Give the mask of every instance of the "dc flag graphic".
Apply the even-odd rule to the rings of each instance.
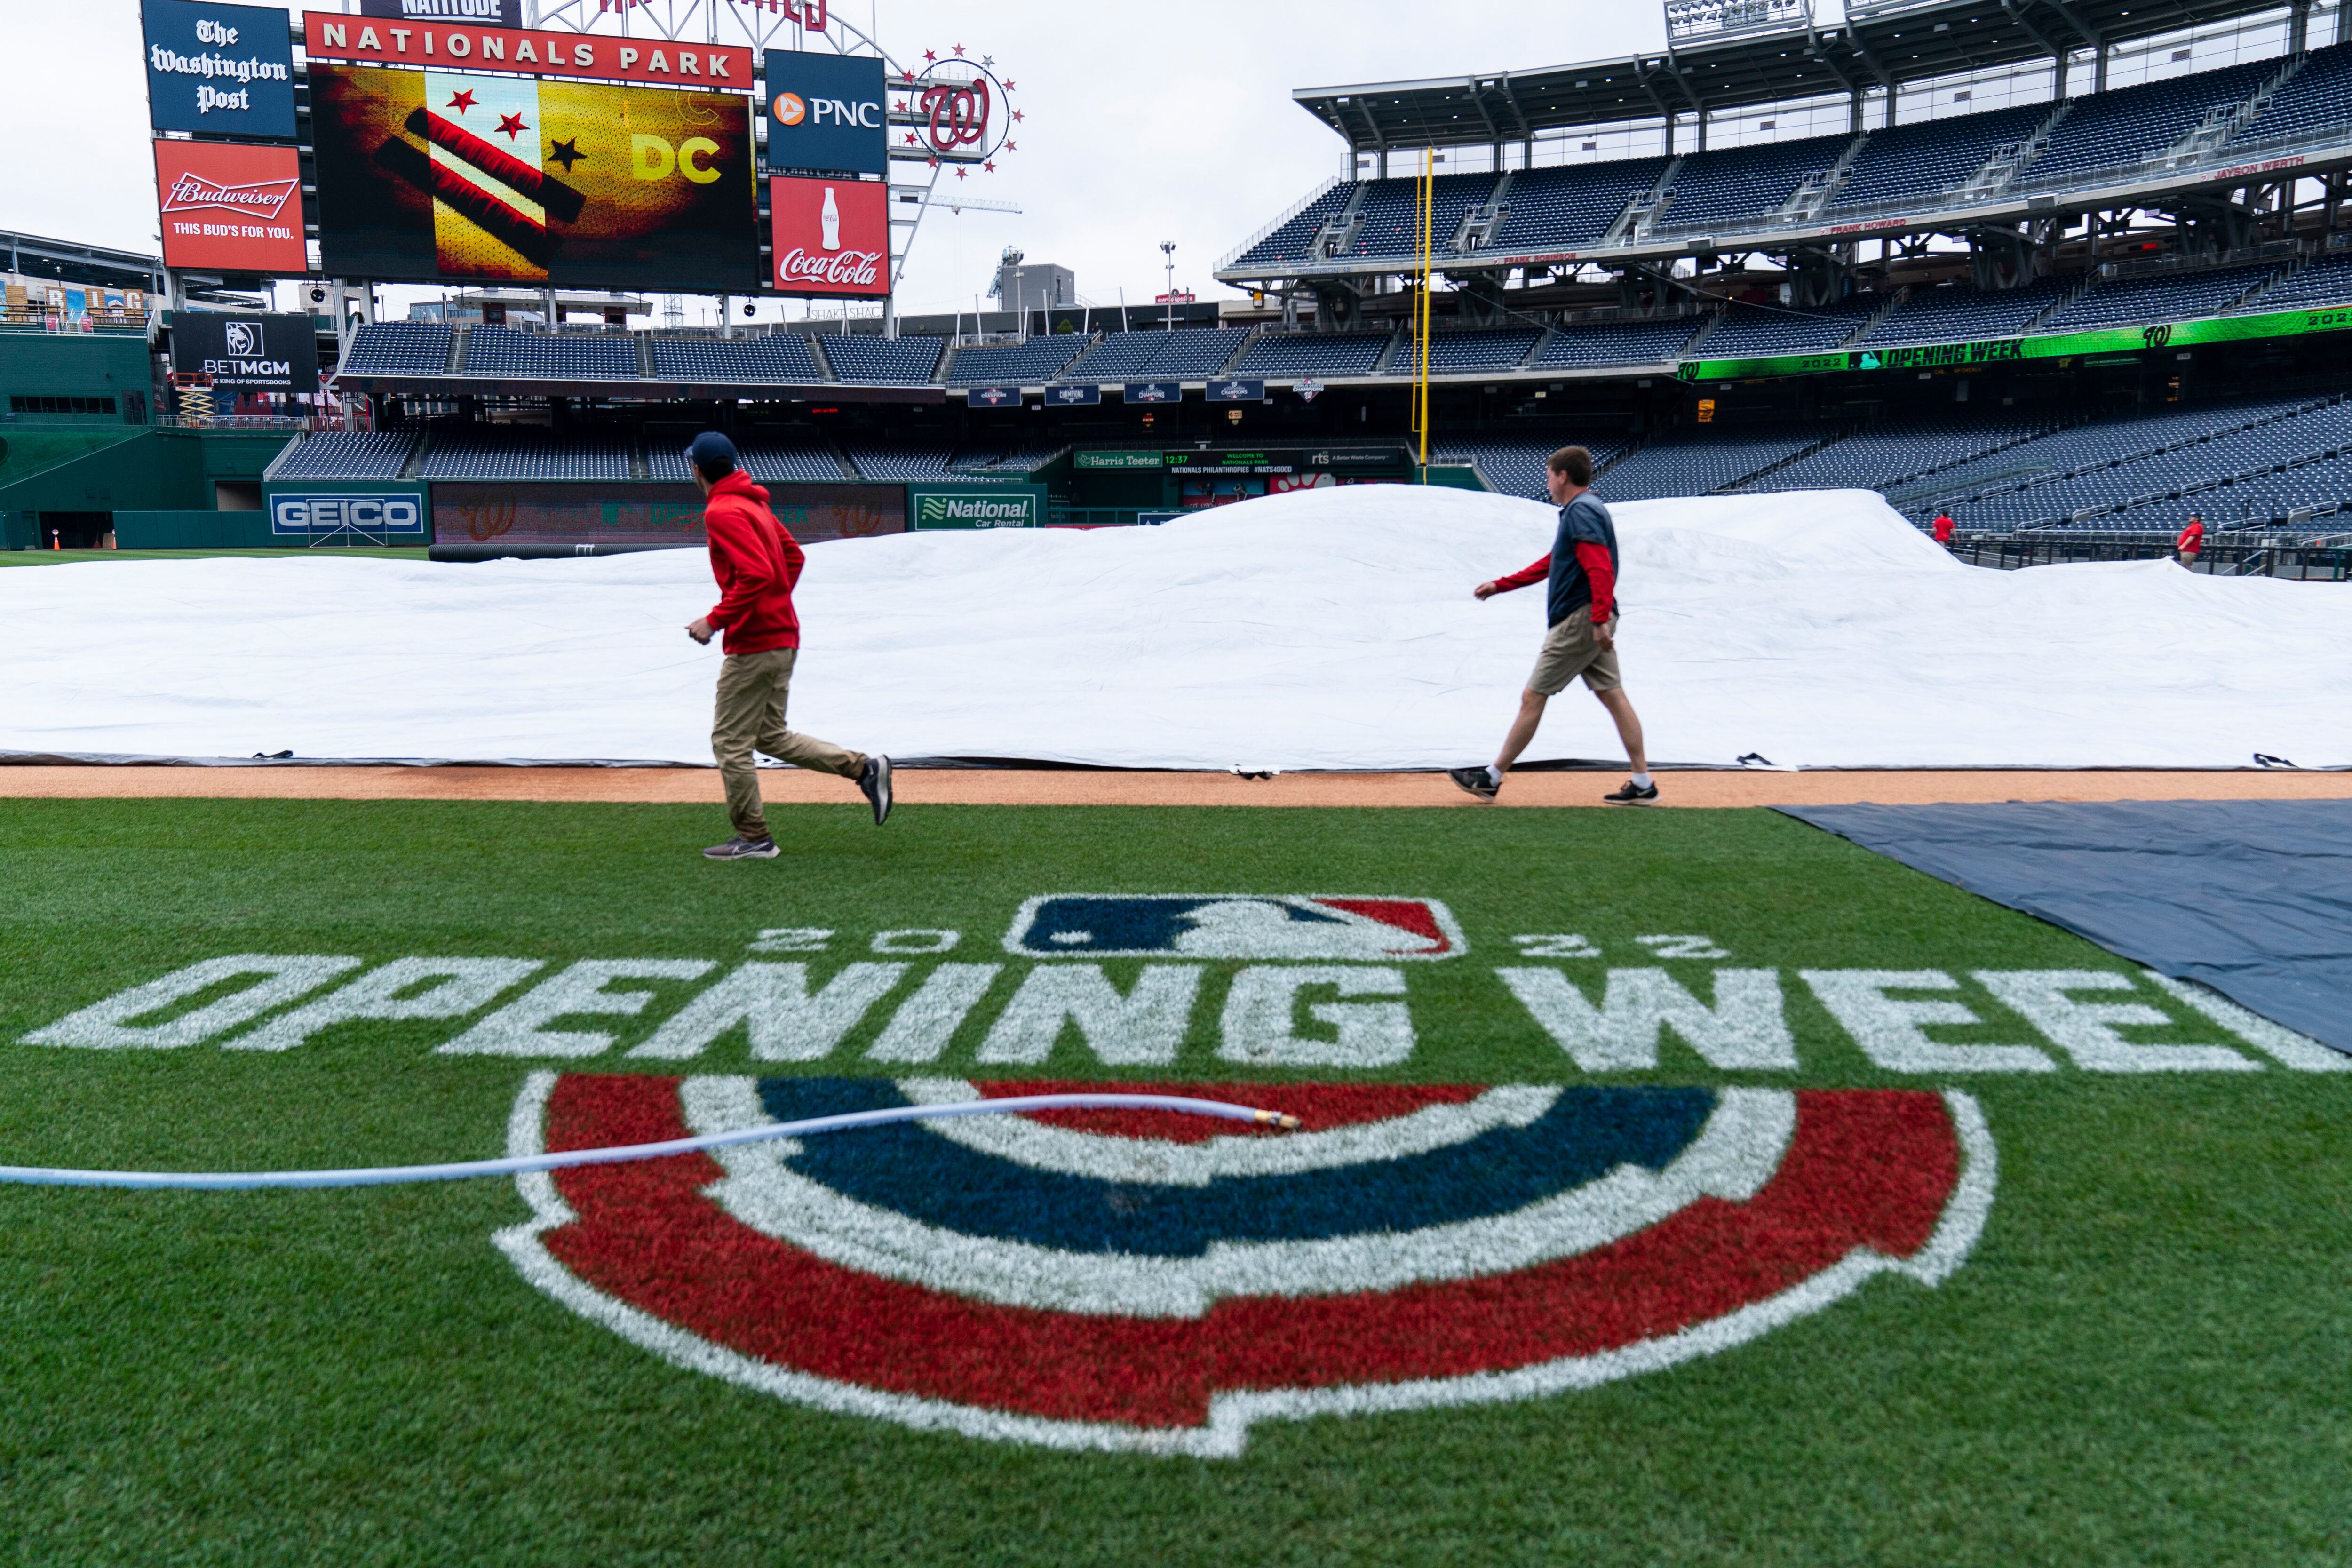
[[[1555,1396],[1722,1352],[1838,1302],[1884,1274],[1933,1287],[1963,1263],[1993,1198],[1994,1146],[1975,1101],[1959,1093],[1519,1085],[1127,1085],[1118,1089],[1240,1099],[1300,1117],[1303,1131],[1265,1136],[1158,1111],[1063,1112],[937,1121],[519,1178],[534,1216],[497,1237],[524,1278],[570,1309],[677,1366],[814,1408],[992,1441],[1214,1457],[1242,1453],[1254,1423]],[[1061,1082],[534,1074],[509,1118],[512,1154],[710,1135],[827,1113],[1104,1087]]]

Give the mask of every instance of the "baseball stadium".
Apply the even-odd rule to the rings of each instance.
[[[1021,173],[1088,138],[1055,94],[1202,91],[1233,17],[959,14],[1011,59],[932,37],[916,0],[318,0],[331,8],[114,0],[84,68],[146,98],[135,182],[77,237],[12,179],[0,287],[0,1559],[85,1564],[2352,1564],[2352,0],[1664,0],[1661,11],[1309,8],[1281,43],[1291,102],[1188,159],[1325,170],[1283,200],[1213,190],[1213,264],[1167,242],[1104,300],[1029,251],[1196,205],[1139,141],[1117,192]],[[963,219],[1034,225],[975,263]]]

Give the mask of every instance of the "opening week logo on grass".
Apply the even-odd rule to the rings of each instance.
[[[716,1134],[829,1113],[1088,1088],[1038,1079],[1050,1061],[1173,1077],[1189,1045],[1230,1068],[1326,1075],[1407,1072],[1422,1043],[1409,980],[1486,990],[1490,1017],[1556,1046],[1565,1084],[1165,1083],[1296,1114],[1302,1131],[1260,1136],[1160,1112],[1056,1113],[928,1122],[520,1178],[530,1217],[495,1237],[524,1279],[569,1309],[677,1365],[822,1410],[1045,1447],[1233,1456],[1255,1422],[1552,1396],[1720,1352],[1834,1305],[1881,1275],[1934,1287],[1965,1263],[1996,1198],[1995,1131],[1960,1080],[1975,1076],[2352,1070],[2348,1058],[2180,982],[2115,970],[1785,969],[1750,964],[1704,933],[1516,932],[1488,971],[1444,902],[1391,894],[1050,894],[1023,901],[989,953],[953,929],[766,928],[737,960],[236,954],[205,960],[77,1010],[24,1037],[37,1047],[289,1052],[359,1020],[409,1020],[439,1031],[432,1055],[532,1060],[507,1121],[509,1152],[523,1155]],[[1801,1001],[1874,1067],[1916,1087],[1799,1089],[1770,1081],[1801,1068],[1791,1009]],[[752,1064],[854,1062],[866,1076],[688,1071],[681,1064],[747,1056]],[[1738,1076],[1709,1088],[1573,1080],[1664,1067]],[[962,1057],[1020,1079],[970,1079],[940,1065]]]

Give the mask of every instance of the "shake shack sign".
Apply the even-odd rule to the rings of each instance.
[[[1042,486],[1014,487],[909,487],[908,515],[914,530],[1033,528],[1045,525],[1045,492]]]

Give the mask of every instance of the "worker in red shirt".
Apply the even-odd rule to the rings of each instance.
[[[1939,512],[1933,521],[1932,528],[1933,540],[1939,545],[1948,547],[1955,529],[1955,522],[1948,512]]]
[[[687,626],[687,634],[701,645],[723,632],[724,660],[717,689],[712,743],[736,837],[702,853],[718,861],[775,858],[779,852],[766,823],[753,754],[755,750],[795,765],[855,779],[880,826],[891,811],[891,765],[887,757],[854,752],[786,729],[785,717],[789,682],[798,651],[801,631],[791,596],[804,564],[804,552],[769,509],[769,492],[740,470],[736,447],[722,433],[698,434],[686,454],[706,500],[704,519],[712,572],[722,595],[717,606]]]
[[[1449,769],[1452,781],[1484,803],[1496,800],[1507,772],[1536,734],[1549,697],[1562,691],[1580,675],[1613,721],[1629,757],[1631,775],[1624,786],[1601,797],[1612,805],[1646,805],[1657,802],[1660,794],[1647,767],[1643,726],[1623,689],[1615,644],[1618,550],[1612,515],[1591,489],[1594,465],[1588,448],[1572,445],[1553,453],[1547,462],[1547,492],[1560,510],[1552,552],[1524,569],[1476,585],[1473,594],[1480,601],[1539,582],[1547,584],[1549,630],[1522,696],[1520,707],[1493,764]]]
[[[2205,528],[2200,514],[2192,513],[2176,541],[2176,559],[2185,567],[2194,570],[2201,551]]]

